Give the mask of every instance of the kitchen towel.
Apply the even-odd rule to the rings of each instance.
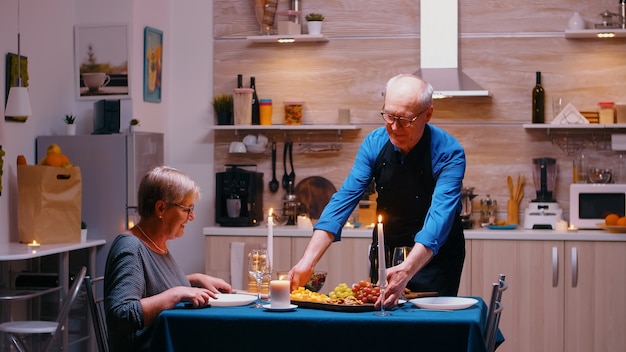
[[[246,278],[244,287],[244,265],[246,265],[247,261],[245,254],[245,243],[241,242],[230,242],[230,282],[233,290],[238,290],[247,289],[248,285],[247,275]]]

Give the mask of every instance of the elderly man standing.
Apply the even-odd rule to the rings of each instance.
[[[432,95],[433,87],[414,75],[402,74],[393,77],[388,81],[381,115],[386,125],[368,134],[359,149],[352,169],[338,192],[334,194],[315,226],[312,237],[302,257],[289,273],[293,288],[304,285],[310,277],[315,266],[332,242],[340,240],[342,228],[371,181],[375,182],[377,193],[377,213],[383,215],[385,230],[385,247],[390,250],[387,254],[387,262],[391,261],[388,255],[394,247],[407,246],[413,247],[407,259],[402,263],[387,270],[387,285],[384,296],[375,303],[378,309],[382,303],[387,308],[394,306],[406,287],[413,291],[434,291],[443,296],[457,295],[465,254],[464,234],[459,215],[462,209],[461,192],[466,163],[464,150],[455,138],[440,128],[428,124],[433,114]],[[375,270],[371,270],[372,280],[376,279]],[[373,239],[378,238],[374,228]]]

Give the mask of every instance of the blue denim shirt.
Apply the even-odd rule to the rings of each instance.
[[[415,236],[415,241],[432,250],[435,255],[447,238],[455,218],[460,212],[462,208],[461,199],[461,191],[466,165],[464,149],[455,138],[443,130],[435,126],[427,125],[431,132],[431,155],[433,175],[436,184],[431,206],[429,210],[423,227]],[[334,194],[322,213],[314,228],[327,231],[334,234],[335,241],[340,241],[342,228],[360,200],[371,181],[376,160],[383,146],[390,140],[385,127],[380,127],[368,134],[358,150],[352,169],[339,190]]]

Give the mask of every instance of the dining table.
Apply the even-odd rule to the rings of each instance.
[[[260,308],[251,308],[253,304],[240,306],[214,306],[203,308],[191,308],[181,304],[160,314],[154,324],[150,351],[193,351],[216,350],[241,351],[275,351],[279,350],[310,351],[350,350],[385,351],[396,347],[419,351],[459,351],[486,352],[484,339],[488,307],[481,297],[470,297],[476,299],[476,303],[466,309],[441,310],[420,308],[410,302],[405,302],[388,311],[391,315],[382,316],[376,315],[376,311],[343,311],[297,307],[293,309],[276,311]],[[498,333],[498,344],[504,340],[503,335]]]

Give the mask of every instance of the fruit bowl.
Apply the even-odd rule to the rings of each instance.
[[[319,271],[315,271],[317,272],[314,272],[310,279],[305,285],[305,289],[308,289],[313,292],[319,292],[322,288],[325,282],[327,274],[327,272]]]

